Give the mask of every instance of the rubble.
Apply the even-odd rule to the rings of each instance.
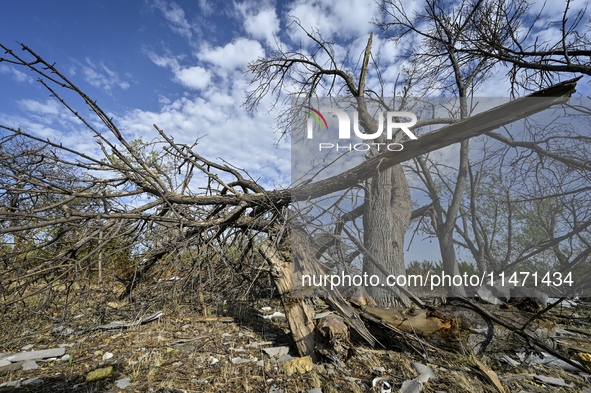
[[[51,349],[47,349],[34,351],[24,352],[13,354],[7,354],[0,356],[0,360],[6,360],[12,363],[29,360],[33,360],[47,358],[56,357],[60,357],[65,354],[65,348],[53,348]]]
[[[264,348],[261,350],[271,357],[277,357],[283,355],[285,355],[289,353],[289,347],[285,346],[281,347],[278,347]]]
[[[309,371],[313,370],[313,363],[311,357],[307,356],[306,357],[293,359],[284,363],[279,366],[281,371],[286,373],[289,376],[296,373],[302,374]]]
[[[22,381],[21,385],[24,386],[28,386],[42,384],[44,381],[40,378],[32,378]]]
[[[233,381],[232,373],[252,375],[253,379],[247,383],[254,387],[262,375],[271,377],[264,391],[289,391],[297,385],[300,391],[331,391],[326,386],[345,391],[366,391],[372,387],[381,393],[401,392],[406,393],[453,391],[454,381],[465,378],[473,380],[476,373],[483,373],[494,379],[494,375],[506,376],[508,370],[517,367],[538,367],[537,372],[517,378],[499,378],[506,392],[535,389],[554,389],[568,386],[581,389],[586,377],[575,368],[559,368],[560,375],[543,373],[544,365],[554,366],[567,364],[548,354],[527,356],[523,353],[518,361],[515,353],[487,354],[486,368],[478,369],[472,365],[468,368],[452,361],[448,367],[437,367],[433,364],[445,364],[432,349],[428,352],[435,358],[424,361],[399,351],[359,348],[360,354],[344,360],[342,368],[329,358],[319,359],[317,365],[308,357],[291,357],[293,344],[284,332],[288,329],[287,320],[274,320],[272,324],[281,326],[280,330],[257,330],[245,329],[237,325],[214,322],[210,326],[196,325],[196,320],[183,330],[186,323],[182,321],[175,325],[164,323],[135,330],[123,330],[117,333],[88,330],[84,336],[71,336],[57,348],[0,355],[6,364],[9,357],[62,355],[7,364],[15,372],[23,373],[21,379],[11,378],[14,385],[23,386],[25,380],[29,380],[49,391],[57,379],[52,376],[62,373],[64,379],[74,375],[68,382],[68,389],[94,383],[106,391],[134,390],[149,391],[146,376],[149,370],[159,370],[158,375],[167,376],[192,374],[185,382],[204,384],[198,391],[207,391],[206,385],[220,382],[219,371],[229,372],[228,379]],[[315,321],[319,325],[328,326],[326,320],[342,321],[335,312]],[[565,341],[568,337],[579,338],[578,333],[557,329],[556,333]],[[120,368],[115,364],[104,364],[115,359],[124,359],[126,367]],[[28,371],[22,370],[25,363],[41,367]],[[178,388],[191,390],[191,386],[181,383]],[[43,341],[34,343],[36,348],[43,347]],[[417,313],[408,317],[417,318],[422,314]],[[328,328],[327,341],[332,337]],[[318,386],[318,374],[323,375]],[[479,385],[485,379],[478,376]],[[134,384],[131,390],[132,371]],[[32,389],[40,389],[34,385],[30,385]],[[276,342],[274,346],[262,347]],[[17,348],[25,347],[22,342]],[[515,390],[509,388],[514,383]]]
[[[124,390],[125,389],[131,385],[130,378],[124,378],[116,381],[116,384],[117,388]]]
[[[264,319],[282,318],[286,318],[285,314],[282,312],[274,312],[273,314],[267,315],[263,315],[259,314],[260,317]]]
[[[23,371],[27,371],[37,369],[39,368],[39,365],[33,360],[29,360],[22,364],[22,367]]]
[[[403,393],[420,393],[422,390],[422,384],[418,379],[415,379],[411,380],[405,380],[400,388],[400,392]]]
[[[392,378],[378,377],[373,379],[372,383],[372,387],[375,388],[376,386],[380,386],[380,393],[391,393],[392,391]]]
[[[56,337],[68,337],[76,334],[75,330],[69,327],[65,326],[59,326],[51,330],[52,334]]]
[[[234,358],[232,358],[231,361],[232,364],[237,365],[241,364],[250,363],[250,359],[245,359],[238,357]]]
[[[277,364],[281,364],[289,361],[295,358],[293,358],[293,357],[288,354],[284,354],[280,355],[276,362]]]
[[[536,380],[543,383],[547,385],[557,386],[560,387],[572,387],[572,385],[568,384],[565,383],[564,379],[544,376],[540,376],[536,375],[534,380]]]
[[[521,363],[511,358],[507,355],[502,355],[501,359],[511,366],[512,367],[518,367],[520,364]]]
[[[0,384],[0,388],[4,388],[4,387],[8,388],[12,387],[17,388],[21,387],[21,381],[24,379],[20,378],[22,379],[11,381],[5,382]]]
[[[438,379],[438,377],[434,370],[431,366],[427,366],[419,363],[412,363],[412,367],[420,374],[417,378],[421,383],[425,383],[431,379],[436,380]]]
[[[581,361],[587,368],[591,369],[591,354],[589,353],[585,353],[581,352],[577,354],[578,357]]]
[[[580,369],[573,366],[560,359],[553,355],[549,354],[545,352],[541,352],[542,357],[532,354],[523,360],[523,365],[526,367],[538,365],[543,365],[549,367],[561,369],[567,371],[580,371]],[[572,360],[576,363],[583,365],[580,361]],[[523,354],[519,354],[517,355],[523,358],[526,356]]]

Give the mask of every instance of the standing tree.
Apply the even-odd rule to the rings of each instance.
[[[270,91],[275,92],[277,101],[283,96],[282,86],[295,85],[296,91],[289,94],[288,99],[300,98],[301,106],[308,104],[301,97],[323,96],[333,90],[344,92],[346,96],[354,99],[359,116],[359,122],[366,134],[374,134],[381,131],[368,109],[366,99],[370,99],[372,92],[365,87],[369,71],[372,40],[371,35],[366,48],[360,69],[351,72],[341,66],[343,60],[336,58],[332,43],[323,40],[320,34],[306,33],[316,47],[310,54],[299,52],[285,52],[279,48],[268,53],[267,57],[253,62],[249,67],[254,76],[250,93],[247,100],[247,109],[254,111],[262,97]],[[364,244],[371,257],[380,261],[381,269],[366,255],[363,269],[366,274],[379,276],[381,282],[385,282],[387,274],[403,274],[405,270],[404,263],[404,238],[411,214],[411,203],[409,187],[401,165],[395,165],[381,171],[374,177],[367,179],[365,201],[357,216],[363,214],[364,228]],[[373,288],[372,294],[379,306],[410,305],[407,296],[394,288]],[[296,121],[288,117],[286,123],[291,124]],[[399,141],[402,137],[401,131],[394,139]],[[370,158],[378,155],[371,153]],[[386,106],[385,110],[394,110]],[[291,110],[291,114],[300,112]],[[378,142],[384,142],[384,136]]]
[[[571,2],[567,0],[565,10],[559,25],[560,34],[554,42],[540,42],[532,35],[541,30],[540,14],[531,17],[527,14],[533,5],[524,0],[517,2],[480,0],[455,3],[436,0],[428,0],[421,10],[407,11],[402,1],[390,0],[380,3],[381,18],[375,22],[391,40],[399,41],[410,36],[420,42],[407,54],[413,66],[421,69],[426,77],[431,79],[430,87],[435,85],[446,94],[450,93],[460,99],[460,117],[464,118],[469,115],[468,99],[501,66],[508,63],[513,66],[509,74],[514,87],[545,86],[559,78],[560,72],[569,72],[577,74],[589,74],[589,61],[588,40],[586,34],[578,31],[584,11],[580,11],[569,20],[568,10]],[[446,272],[458,274],[454,245],[456,222],[462,210],[462,201],[471,169],[469,157],[469,143],[467,139],[460,144],[458,173],[453,181],[444,180],[438,164],[423,156],[417,157],[416,174],[423,182],[434,206],[432,217],[434,231],[439,241],[443,263]],[[564,151],[542,149],[535,143],[518,143],[491,131],[489,135],[509,145],[532,149],[542,156],[553,155],[560,162],[571,161],[572,165],[581,168],[581,161]],[[482,272],[486,269],[484,258],[485,250],[471,247],[472,253]],[[449,201],[446,209],[443,205],[444,198],[433,175],[439,177]],[[450,294],[463,295],[463,288],[453,286]],[[482,245],[482,237],[479,231],[474,231],[475,242]],[[471,193],[471,204],[475,203],[474,187]],[[461,234],[466,238],[466,230]],[[473,205],[471,211],[476,212]]]

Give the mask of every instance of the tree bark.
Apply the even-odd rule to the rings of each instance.
[[[443,266],[445,274],[450,276],[452,279],[451,285],[446,285],[447,289],[447,296],[451,297],[460,296],[465,296],[465,288],[461,285],[453,285],[453,276],[460,276],[459,268],[457,263],[453,237],[453,229],[451,229],[447,232],[442,234],[438,237]],[[446,284],[445,280],[443,284]]]
[[[404,256],[404,238],[411,214],[411,198],[407,180],[400,164],[378,174],[367,182],[366,210],[363,217],[365,246],[374,258],[382,262],[386,271],[395,276],[405,273]],[[368,293],[380,307],[402,306],[406,307],[410,305],[408,298],[395,287],[378,285],[367,288]],[[386,283],[387,276],[370,261],[368,256],[364,257],[363,272],[370,276],[374,275],[379,277],[379,284]]]
[[[267,240],[258,250],[268,263],[270,267],[270,272],[276,287],[281,297],[286,317],[288,320],[293,337],[299,352],[300,356],[311,356],[315,361],[314,327],[314,318],[315,314],[311,302],[306,298],[295,299],[291,294],[292,282],[292,269],[290,265],[280,254],[278,250],[272,242]]]

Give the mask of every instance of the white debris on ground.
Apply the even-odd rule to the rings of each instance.
[[[247,325],[242,323],[194,322],[189,318],[162,318],[162,313],[151,314],[152,325],[139,326],[146,318],[131,323],[119,322],[111,325],[128,325],[114,332],[103,325],[97,330],[88,329],[81,335],[61,336],[58,342],[49,330],[47,334],[53,344],[51,349],[44,347],[42,341],[27,343],[24,339],[12,348],[19,353],[0,353],[0,387],[15,388],[28,387],[32,392],[57,391],[54,385],[59,381],[62,391],[74,391],[83,387],[89,391],[149,391],[152,387],[154,392],[209,391],[220,390],[230,380],[234,383],[247,382],[252,391],[277,392],[299,391],[312,393],[336,391],[368,391],[412,393],[454,391],[452,383],[458,378],[484,383],[473,370],[458,363],[443,367],[407,353],[395,351],[360,349],[360,353],[352,354],[344,369],[335,368],[325,359],[305,367],[298,367],[305,359],[297,356],[297,349],[286,329],[287,321],[276,318],[277,308],[257,306],[252,314],[257,325]],[[539,355],[510,353],[487,356],[487,364],[496,365],[495,371],[508,391],[529,391],[526,381],[533,381],[545,391],[562,388],[582,391],[591,376],[545,352]],[[181,376],[178,389],[165,390],[153,381],[154,371],[148,379],[149,370],[159,370],[160,383],[177,375]],[[556,328],[556,339],[583,338],[579,334],[566,329]],[[260,310],[272,318],[265,320],[255,317]],[[548,366],[556,369],[548,373]],[[94,371],[93,378],[86,379]]]

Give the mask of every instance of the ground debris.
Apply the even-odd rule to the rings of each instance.
[[[33,360],[29,360],[22,364],[22,368],[25,372],[26,371],[32,370],[40,368],[38,364]]]
[[[289,352],[289,347],[285,346],[281,347],[278,347],[264,348],[261,350],[271,357],[276,357],[290,353]]]
[[[123,378],[117,381],[116,380],[116,384],[117,388],[121,389],[125,389],[131,385],[130,378]]]
[[[419,380],[415,379],[411,380],[405,380],[400,388],[400,392],[403,393],[420,393],[422,390],[422,384]]]
[[[425,383],[431,379],[435,380],[439,379],[433,367],[424,365],[420,363],[412,363],[412,367],[420,374],[417,378],[421,383]]]
[[[460,392],[489,393],[495,388],[486,385],[481,376],[463,358],[446,353],[429,352],[429,359],[405,350],[369,349],[351,341],[353,356],[343,359],[344,366],[342,370],[330,363],[313,364],[310,358],[292,358],[296,347],[288,332],[289,326],[286,319],[264,320],[256,317],[259,307],[252,313],[251,324],[194,321],[190,314],[172,313],[149,324],[121,329],[117,334],[107,331],[86,329],[84,334],[65,337],[58,342],[61,350],[68,353],[46,363],[37,362],[40,368],[22,372],[22,363],[0,382],[13,382],[22,385],[23,381],[36,378],[42,382],[27,386],[32,393],[52,393],[90,389],[109,392],[130,391],[162,392],[172,386],[179,391],[239,391],[262,392],[321,391],[326,393],[371,391],[385,393],[400,392],[403,384],[411,392]],[[501,379],[505,391],[533,391],[537,388],[549,390],[562,387],[535,379],[536,375],[561,379],[575,391],[580,391],[586,383],[578,373],[547,369],[540,363],[532,365],[527,376],[511,380]],[[526,366],[520,363],[516,368],[508,366],[502,360],[503,354],[517,360],[516,353],[487,354],[483,363],[500,375],[512,371],[523,372]],[[3,348],[3,352],[17,351],[27,344],[33,344],[42,351],[57,344],[49,329],[34,342],[26,338],[10,347]],[[113,370],[103,378],[86,383],[86,378],[94,371],[109,368]],[[578,351],[571,351],[570,355],[575,357]],[[114,354],[108,360],[106,354]],[[330,328],[327,337],[330,341]]]
[[[109,367],[97,369],[89,373],[88,374],[86,378],[86,382],[91,382],[100,380],[108,378],[112,376],[113,368],[114,367],[110,366]]]
[[[554,386],[563,387],[573,387],[565,382],[564,379],[544,376],[535,376],[535,380],[536,380],[545,384]]]
[[[313,363],[311,357],[307,356],[302,358],[296,358],[283,363],[279,366],[281,371],[285,372],[289,376],[296,373],[303,374],[313,369]]]
[[[562,369],[566,371],[573,371],[577,372],[581,370],[548,353],[542,351],[541,356],[536,355],[532,354],[523,360],[523,365],[526,367],[538,365],[543,365],[549,367],[558,369]],[[582,365],[584,364],[580,362],[575,360],[574,360],[573,361]],[[520,353],[521,357],[525,357],[526,356]]]
[[[12,363],[28,360],[42,359],[45,358],[60,357],[65,354],[65,348],[53,348],[51,349],[39,350],[35,351],[23,352],[10,355],[11,354],[0,356],[0,360],[6,360]]]
[[[137,321],[129,323],[117,322],[113,322],[108,324],[97,326],[92,330],[105,330],[121,328],[128,328],[154,321],[161,317],[163,315],[162,311],[159,311],[149,316]]]

